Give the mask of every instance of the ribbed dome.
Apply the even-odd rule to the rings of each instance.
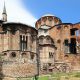
[[[60,20],[61,19],[51,14],[45,14],[47,15],[43,15],[39,20],[38,19],[35,25],[37,30],[39,27],[40,29],[40,27],[45,25],[51,27],[55,26],[56,25],[61,24],[63,22]]]

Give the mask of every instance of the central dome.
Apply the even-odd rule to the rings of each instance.
[[[36,29],[38,29],[42,26],[46,25],[47,26],[52,27],[56,25],[63,23],[62,22],[59,18],[51,14],[45,14],[47,15],[43,15],[39,20],[38,19],[35,25],[36,27]]]

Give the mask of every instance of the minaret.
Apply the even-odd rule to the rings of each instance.
[[[6,22],[7,20],[7,15],[6,10],[5,3],[4,1],[4,6],[2,16],[2,20]]]

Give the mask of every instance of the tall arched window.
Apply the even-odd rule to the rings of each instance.
[[[52,59],[53,57],[53,53],[51,52],[49,52],[49,59]]]
[[[25,50],[27,49],[27,36],[24,36],[20,35],[20,50],[24,51]]]
[[[71,38],[70,49],[71,53],[76,54],[76,39],[75,38]]]
[[[65,53],[69,53],[69,43],[68,39],[65,39],[64,42],[64,51]]]

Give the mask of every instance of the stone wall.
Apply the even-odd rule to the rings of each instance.
[[[21,63],[17,62],[19,63],[11,62],[3,62],[2,67],[2,73],[4,77],[14,77],[12,78],[19,77],[31,77],[37,74],[37,67],[36,63],[31,62],[33,61],[29,61],[25,63],[19,62]]]

